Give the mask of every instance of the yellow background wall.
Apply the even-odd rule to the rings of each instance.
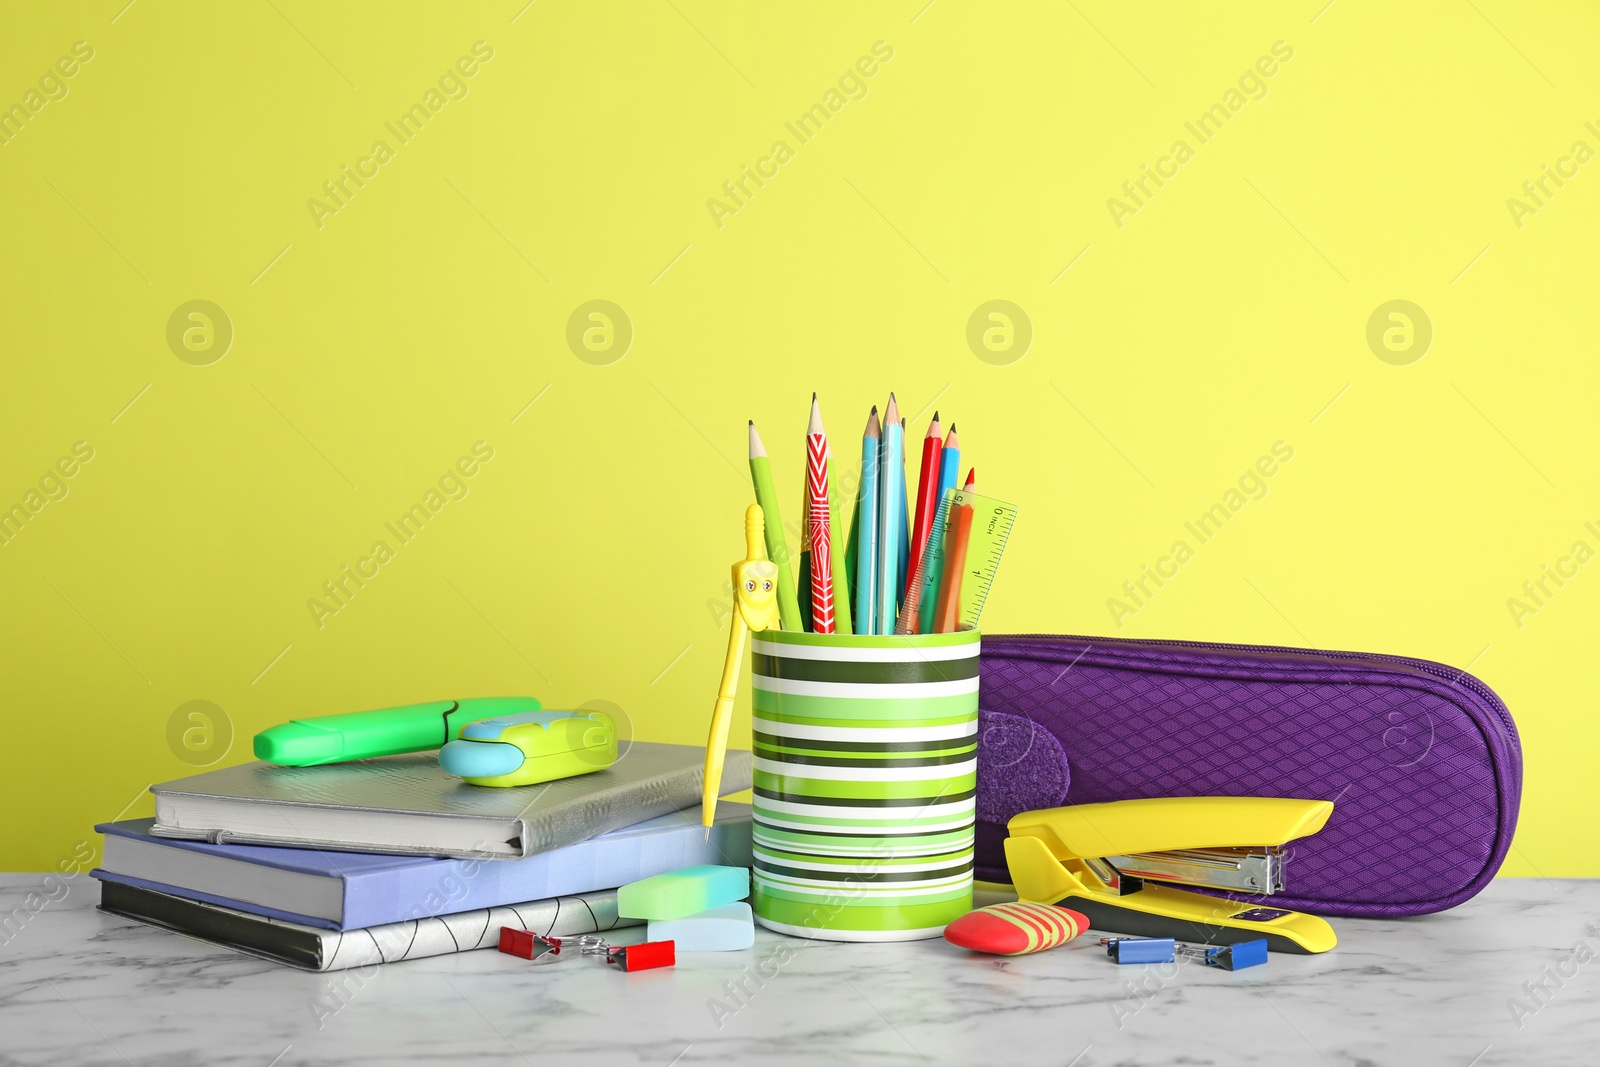
[[[775,10],[688,0],[594,6],[551,0],[354,10],[293,0],[224,5],[113,1],[9,11],[0,30],[0,104],[22,103],[26,121],[1,147],[0,505],[40,505],[0,549],[5,700],[3,867],[54,869],[102,819],[150,812],[147,784],[248,757],[250,734],[285,717],[469,694],[532,692],[553,705],[609,700],[649,739],[700,743],[727,636],[718,603],[740,542],[746,418],[763,427],[786,500],[799,501],[806,401],[818,389],[841,457],[851,456],[868,404],[897,389],[919,439],[931,405],[956,421],[985,488],[1023,509],[984,628],[1375,649],[1467,665],[1503,694],[1522,728],[1528,779],[1511,874],[1600,875],[1592,797],[1599,724],[1592,705],[1600,565],[1568,558],[1576,541],[1600,549],[1592,313],[1600,206],[1600,93],[1593,6],[1339,1],[1134,11],[1116,4],[969,5],[947,0]],[[1280,440],[1294,455],[1152,598],[1114,619],[1109,602]],[[574,309],[597,298],[622,308],[634,333],[627,350],[575,355],[566,337]],[[1023,309],[1032,345],[979,358],[966,340],[973,310],[997,298]],[[402,545],[387,529],[480,441],[492,451],[414,539]],[[1396,352],[1368,346],[1368,318],[1392,299],[1420,307],[1433,339]],[[488,51],[406,144],[387,129],[478,43]],[[394,554],[338,612],[315,617],[307,602],[384,539]],[[169,345],[168,319],[195,299],[220,307],[234,335],[218,360],[219,335]],[[876,43],[893,56],[842,88],[823,130],[803,143],[784,126],[820,102]],[[707,205],[781,139],[793,154],[731,214]],[[307,206],[346,165],[377,171],[334,212]],[[1507,607],[1546,566],[1571,574],[1527,614]],[[26,96],[82,40],[93,57],[35,99]],[[1204,143],[1185,127],[1220,102],[1227,122]],[[81,441],[93,456],[59,482],[45,477]],[[1534,203],[1522,189],[1547,166],[1567,172]],[[1170,176],[1129,198],[1145,164]]]

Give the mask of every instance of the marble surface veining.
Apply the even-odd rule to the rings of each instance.
[[[1010,959],[969,955],[939,940],[881,946],[807,942],[760,931],[750,951],[682,956],[674,969],[627,974],[588,958],[538,966],[490,950],[322,975],[301,972],[98,912],[98,886],[85,876],[46,882],[43,875],[0,874],[0,1063],[264,1067],[425,1063],[518,1064],[797,1064],[1184,1065],[1600,1064],[1600,880],[1502,880],[1450,913],[1399,921],[1334,920],[1341,946],[1319,957],[1273,955],[1266,966],[1231,974],[1197,964],[1117,967],[1090,935],[1050,952]]]

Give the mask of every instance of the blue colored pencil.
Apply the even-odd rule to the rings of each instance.
[[[940,476],[938,487],[937,500],[942,501],[947,490],[959,488],[960,445],[956,425],[952,423],[941,453]]]
[[[880,502],[877,580],[879,585],[875,607],[877,611],[874,633],[893,634],[898,610],[901,538],[906,518],[906,497],[903,431],[896,399],[891,392],[884,418],[882,457],[878,478]]]
[[[941,541],[934,555],[939,557],[937,563],[931,558],[921,597],[917,633],[932,633],[942,575],[942,556],[943,546]],[[952,424],[941,453],[940,476],[936,509],[943,503],[949,490],[958,489],[960,446],[956,425]],[[935,525],[935,536],[943,538],[943,525]],[[930,538],[930,550],[934,544]]]
[[[881,432],[877,407],[873,406],[867,422],[862,444],[862,466],[858,516],[853,529],[857,543],[855,632],[861,634],[877,634],[878,612],[877,608],[878,512],[879,504],[878,473]]]

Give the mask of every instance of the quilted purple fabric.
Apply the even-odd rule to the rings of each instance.
[[[1007,882],[1002,846],[1007,818],[1030,808],[1162,796],[1237,795],[1332,799],[1335,810],[1324,830],[1291,846],[1286,868],[1286,893],[1271,898],[1278,905],[1333,916],[1390,917],[1428,913],[1459,905],[1484,887],[1503,861],[1514,831],[1521,788],[1521,756],[1516,730],[1503,704],[1482,682],[1464,672],[1428,661],[1357,653],[1100,638],[985,635],[982,647],[976,877]],[[1252,844],[1215,841],[1196,845]]]

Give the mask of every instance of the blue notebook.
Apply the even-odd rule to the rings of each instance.
[[[677,812],[548,852],[519,859],[445,859],[246,845],[222,845],[152,836],[150,818],[102,824],[94,828],[106,836],[102,865],[90,873],[96,878],[327,929],[345,930],[607,889],[686,866],[705,864],[748,866],[751,861],[750,806],[721,801],[709,842],[698,820],[698,809]]]

